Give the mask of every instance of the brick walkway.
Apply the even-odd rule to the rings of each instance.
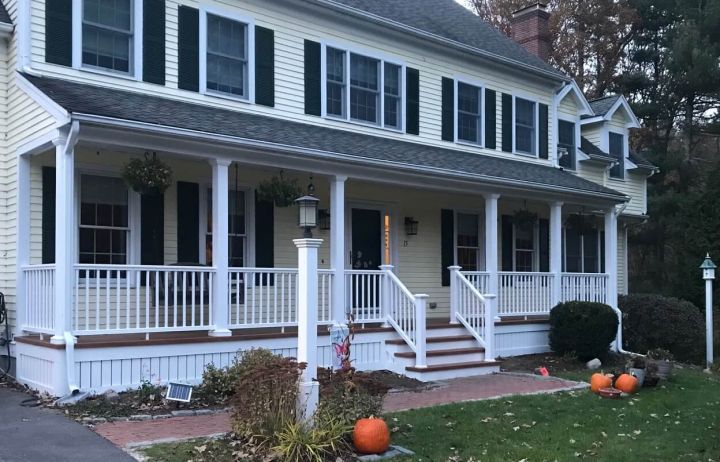
[[[578,386],[578,383],[557,378],[545,378],[532,376],[503,374],[496,374],[476,377],[457,379],[441,382],[438,387],[420,392],[406,392],[390,393],[386,398],[384,407],[387,412],[425,407],[464,401],[485,399],[516,394],[531,394],[556,391]],[[99,424],[95,427],[95,431],[121,448],[133,444],[170,439],[180,439],[207,436],[230,431],[230,413],[209,415],[180,417],[146,421],[112,422]]]

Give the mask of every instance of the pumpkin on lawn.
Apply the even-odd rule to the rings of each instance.
[[[384,420],[377,418],[371,417],[358,420],[355,425],[352,436],[354,445],[358,452],[365,454],[379,454],[385,452],[389,448],[390,442],[390,433]]]
[[[596,373],[591,376],[591,391],[594,393],[598,393],[600,389],[612,387],[612,378],[608,376],[601,373]]]
[[[631,394],[635,392],[637,388],[638,384],[637,378],[632,376],[629,374],[623,374],[618,377],[615,383],[615,387],[625,393]]]

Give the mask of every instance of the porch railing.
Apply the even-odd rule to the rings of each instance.
[[[381,293],[383,289],[384,275],[382,270],[345,270],[346,284],[346,294],[347,312],[351,312],[355,323],[373,323],[385,321],[381,303]]]
[[[22,328],[24,331],[45,334],[53,334],[55,325],[55,295],[54,291],[55,279],[55,264],[46,264],[44,265],[35,265],[22,268],[24,283],[24,294],[26,308],[24,322]]]
[[[213,326],[211,309],[215,268],[187,266],[101,265],[80,264],[75,266],[73,333],[83,335],[118,333],[141,333],[192,330],[206,330]]]
[[[498,314],[508,316],[520,316],[548,314],[554,305],[553,300],[553,286],[554,274],[550,273],[528,272],[499,272],[498,305]]]
[[[397,332],[415,354],[415,367],[426,367],[426,295],[413,295],[392,270],[392,267],[386,267],[382,271],[382,303],[387,311],[386,320]]]
[[[562,273],[562,301],[568,301],[575,300],[604,303],[607,303],[607,296],[609,275],[601,273]]]
[[[463,325],[485,350],[486,359],[494,359],[494,330],[495,316],[493,305],[494,295],[483,293],[478,289],[478,285],[482,285],[483,279],[476,277],[482,275],[472,274],[473,281],[455,268],[451,273],[451,321],[456,321]]]

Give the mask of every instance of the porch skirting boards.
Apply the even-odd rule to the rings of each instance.
[[[297,357],[297,336],[291,335],[263,338],[256,335],[238,336],[221,340],[198,336],[190,342],[184,341],[150,342],[137,341],[132,345],[109,346],[105,343],[78,345],[74,352],[73,372],[76,384],[84,391],[102,393],[108,390],[122,391],[139,387],[145,381],[160,385],[174,380],[198,385],[207,366],[225,367],[231,364],[239,351],[262,347],[289,357]],[[65,350],[56,346],[44,345],[40,342],[18,338],[16,347],[18,362],[18,380],[32,389],[58,396],[65,387]],[[359,370],[389,370],[405,375],[407,362],[393,355],[396,349],[386,341],[400,339],[392,329],[369,329],[357,333],[352,345],[351,356],[353,366]],[[496,350],[499,357],[544,352],[548,351],[548,324],[543,322],[510,323],[498,323],[495,330]],[[330,367],[332,347],[328,335],[317,335],[317,362],[320,367]],[[442,334],[441,330],[431,328],[427,337]],[[451,376],[458,376],[456,371]]]

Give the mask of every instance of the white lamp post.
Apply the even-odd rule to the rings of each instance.
[[[712,301],[712,282],[715,278],[715,270],[717,267],[707,253],[706,257],[700,267],[703,272],[703,278],[706,284],[706,366],[709,370],[712,365],[713,361],[713,324]]]

